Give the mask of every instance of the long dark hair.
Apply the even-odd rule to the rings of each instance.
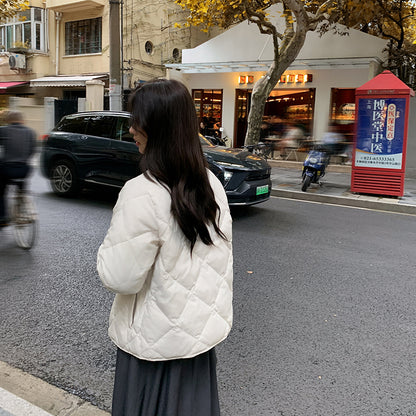
[[[137,130],[141,129],[146,133],[148,138],[141,164],[142,170],[147,178],[151,179],[149,173],[158,181],[169,189],[171,194],[171,211],[178,224],[185,236],[189,240],[192,250],[198,237],[207,245],[213,244],[208,228],[208,224],[213,224],[215,230],[222,238],[226,238],[217,225],[217,215],[219,208],[210,185],[206,169],[206,161],[203,154],[199,138],[197,117],[193,101],[185,85],[176,80],[156,79],[140,85],[132,94],[130,99],[131,119],[132,126]]]

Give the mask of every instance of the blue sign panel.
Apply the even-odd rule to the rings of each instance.
[[[360,98],[358,101],[358,108],[357,133],[355,155],[355,167],[369,167],[391,169],[402,169],[403,150],[405,126],[405,114],[406,98]]]

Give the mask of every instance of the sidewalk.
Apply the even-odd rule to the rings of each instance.
[[[42,380],[0,361],[0,416],[110,416],[110,414],[98,408],[76,396],[49,384]]]
[[[416,179],[412,178],[405,178],[404,197],[397,197],[383,196],[364,194],[355,194],[350,191],[351,173],[351,165],[329,165],[327,169],[326,174],[322,179],[322,185],[312,184],[306,192],[301,192],[301,175],[303,162],[299,162],[272,160],[267,160],[272,167],[272,194],[273,196],[339,205],[416,215]]]

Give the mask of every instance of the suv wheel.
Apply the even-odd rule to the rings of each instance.
[[[76,174],[74,165],[71,161],[67,160],[59,160],[53,164],[50,173],[50,181],[53,192],[60,196],[74,196],[78,192],[79,188],[78,178]]]

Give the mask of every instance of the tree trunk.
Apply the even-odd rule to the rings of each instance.
[[[286,5],[295,14],[297,23],[294,31],[291,23],[285,32],[284,38],[279,48],[277,37],[274,37],[274,59],[265,76],[256,82],[253,88],[251,100],[251,105],[248,117],[248,124],[245,139],[245,145],[249,145],[258,143],[260,136],[262,120],[267,99],[277,83],[280,77],[296,58],[304,44],[307,31],[311,29],[309,25],[309,21],[302,2],[298,0],[286,0]]]
[[[267,72],[266,75],[256,82],[253,88],[251,99],[251,105],[248,117],[248,123],[245,141],[245,145],[255,144],[259,142],[261,127],[266,101],[280,77],[278,67],[273,63]]]
[[[282,55],[275,60],[271,65],[265,76],[256,82],[253,88],[251,100],[251,105],[248,117],[248,124],[245,139],[245,145],[255,144],[258,143],[260,136],[262,120],[267,99],[283,73],[292,63],[298,54],[304,43],[306,35],[306,30],[301,37],[295,37],[292,42],[289,43],[289,47],[284,50]]]

